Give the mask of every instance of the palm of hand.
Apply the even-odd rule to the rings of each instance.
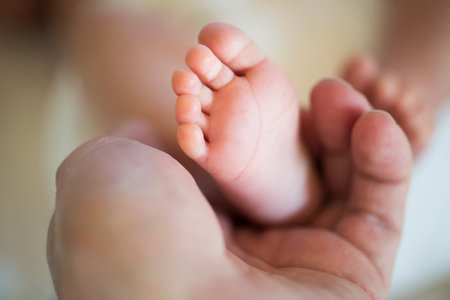
[[[262,286],[255,284],[253,291],[249,291],[253,297],[265,298],[261,295],[266,295],[267,299],[275,299],[279,291],[271,287],[270,292],[264,290],[265,280],[271,280],[278,285],[280,290],[284,288],[285,299],[299,299],[300,295],[309,296],[305,299],[380,299],[385,298],[389,287],[389,281],[380,272],[375,264],[359,249],[353,244],[330,228],[326,228],[315,226],[304,226],[299,227],[272,229],[256,232],[246,229],[236,229],[228,243],[230,252],[237,256],[252,268],[261,272],[254,272],[256,279],[248,278],[249,281],[260,281]],[[234,295],[232,299],[240,299],[241,295]]]
[[[213,211],[187,171],[167,154],[128,139],[106,138],[88,143],[77,150],[60,167],[57,178],[57,203],[48,238],[48,258],[56,289],[60,298],[88,299],[119,299],[201,299],[383,299],[387,297],[391,272],[400,235],[404,206],[409,182],[412,156],[406,137],[390,116],[382,112],[370,111],[355,94],[347,95],[348,88],[339,84],[340,93],[348,96],[334,98],[333,102],[325,97],[329,90],[323,89],[325,96],[316,95],[312,104],[312,120],[329,119],[315,125],[322,148],[320,158],[327,201],[304,225],[259,230],[229,225],[224,217],[221,228]],[[325,82],[327,88],[337,83]]]
[[[210,286],[202,287],[200,294],[195,296],[196,299],[203,299],[202,295],[208,294],[207,299],[385,299],[389,290],[390,269],[381,270],[378,265],[380,258],[369,257],[365,252],[366,245],[362,251],[352,240],[359,242],[359,229],[349,228],[342,236],[334,224],[339,223],[338,219],[344,215],[344,209],[334,209],[338,206],[333,203],[323,209],[308,225],[270,229],[253,229],[246,227],[233,227],[221,217],[226,247],[222,263],[230,266],[241,275],[237,276],[233,273],[231,282],[223,279],[222,267],[206,267],[207,272],[202,272]],[[210,264],[201,257],[195,258],[185,258],[189,261],[201,261]],[[351,226],[353,221],[350,219],[346,222]],[[206,225],[205,230],[210,231]]]
[[[400,129],[384,113],[371,112],[364,115],[356,121],[339,122],[350,128],[346,131],[351,133],[351,145],[335,145],[338,151],[328,144],[323,151],[321,156],[324,178],[324,184],[328,199],[319,211],[315,213],[306,225],[257,230],[243,227],[233,227],[225,221],[222,225],[226,243],[226,264],[233,264],[242,273],[244,277],[234,276],[235,282],[230,284],[235,288],[225,290],[213,280],[209,292],[221,299],[332,299],[384,299],[388,298],[390,278],[401,231],[404,202],[408,188],[411,154],[406,139]],[[352,111],[345,111],[337,118],[346,119],[355,119]],[[204,274],[210,278],[214,278],[218,268],[212,268],[210,273]],[[336,130],[336,128],[319,128],[319,131]],[[388,147],[395,150],[386,151]]]

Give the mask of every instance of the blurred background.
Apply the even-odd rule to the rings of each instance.
[[[346,59],[358,52],[376,53],[379,49],[390,8],[389,2],[369,0],[288,0],[283,2],[270,0],[190,1],[175,0],[107,1],[72,0],[1,0],[0,5],[0,299],[55,299],[46,260],[45,247],[47,227],[54,203],[54,174],[59,163],[77,146],[87,140],[103,134],[128,117],[150,118],[158,129],[172,136],[176,124],[171,114],[175,98],[170,89],[170,79],[173,69],[183,67],[184,51],[195,42],[197,32],[208,22],[221,21],[233,24],[243,29],[292,77],[302,102],[307,103],[309,91],[315,82],[324,77],[339,76]],[[450,164],[450,108],[447,102],[439,114],[435,133],[428,148],[418,161],[407,208],[405,232],[398,257],[392,288],[392,299],[450,299],[450,202],[448,168]],[[161,100],[159,106],[148,106],[149,98]]]

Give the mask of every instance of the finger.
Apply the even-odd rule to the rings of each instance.
[[[378,109],[388,110],[392,110],[392,109],[399,97],[402,89],[401,83],[398,77],[394,72],[390,71],[385,71],[379,74],[378,78],[374,81],[368,92],[370,101],[373,106]]]
[[[344,82],[336,80],[329,79],[322,81],[315,86],[311,94],[311,109],[313,121],[321,146],[323,159],[323,170],[326,184],[331,195],[337,198],[342,198],[346,196],[348,191],[348,185],[352,171],[350,153],[349,149],[351,132],[352,127],[361,114],[369,109],[369,105],[366,99],[349,85]]]
[[[113,137],[107,137],[90,142],[80,147],[65,160],[58,170],[56,204],[53,220],[49,232],[49,262],[56,289],[60,297],[69,295],[75,299],[101,299],[110,298],[112,292],[115,298],[139,299],[151,290],[152,298],[180,298],[176,295],[158,294],[164,286],[173,284],[181,287],[176,293],[182,291],[180,279],[191,278],[191,269],[199,266],[198,261],[205,259],[214,264],[224,253],[223,239],[218,221],[209,205],[196,186],[193,179],[181,165],[164,153],[132,140]]]
[[[395,121],[387,113],[379,111],[372,111],[362,116],[355,124],[352,135],[352,152],[355,169],[351,184],[350,198],[343,216],[337,224],[336,231],[363,252],[374,263],[388,287],[401,232],[404,209],[409,183],[412,161],[411,150],[405,135]]]
[[[301,126],[300,124],[301,132],[301,137],[310,152],[314,158],[318,157],[321,151],[320,144],[319,139],[318,141],[317,133],[315,129],[311,111],[311,109],[301,108],[301,114],[300,118]]]
[[[373,57],[366,55],[361,54],[353,57],[346,65],[343,72],[343,78],[347,81],[357,90],[362,93],[366,94],[375,79],[378,75],[379,69],[378,65]]]

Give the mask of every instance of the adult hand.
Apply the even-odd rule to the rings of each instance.
[[[331,81],[324,81],[313,91],[311,121],[317,133],[317,142],[320,146],[327,201],[319,213],[307,224],[292,227],[259,229],[235,226],[222,214],[216,214],[198,188],[189,173],[177,162],[166,154],[137,141],[141,138],[132,131],[125,134],[130,138],[108,137],[99,139],[83,145],[68,157],[58,170],[56,206],[49,230],[48,245],[48,260],[58,296],[63,299],[387,299],[391,272],[400,236],[403,212],[411,170],[411,152],[406,137],[390,116],[383,112],[371,111],[363,96],[348,93],[349,86]]]

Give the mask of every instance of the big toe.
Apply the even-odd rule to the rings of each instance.
[[[261,49],[251,40],[249,36],[239,29],[231,25],[220,23],[211,23],[203,28],[199,35],[199,42],[207,46],[222,62],[226,64],[235,72],[243,72],[262,61],[265,57],[265,55]]]

